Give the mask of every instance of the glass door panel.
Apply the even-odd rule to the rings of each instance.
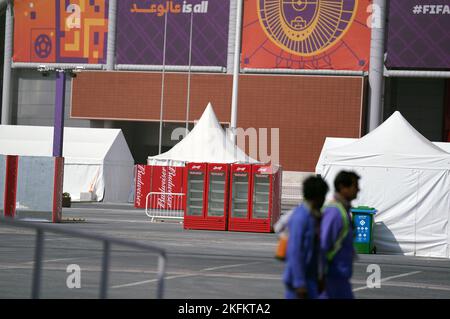
[[[209,177],[208,208],[208,217],[224,217],[225,197],[225,174],[210,173]]]
[[[187,206],[187,216],[202,216],[203,210],[203,204],[204,182],[204,173],[199,174],[197,171],[196,174],[189,173],[188,182]]]
[[[249,178],[248,174],[246,175],[241,174],[233,176],[232,197],[232,201],[231,216],[237,218],[246,218],[248,213],[248,188]]]
[[[256,174],[254,178],[254,182],[253,205],[253,218],[262,219],[268,218],[269,209],[270,183],[270,175],[260,175]]]

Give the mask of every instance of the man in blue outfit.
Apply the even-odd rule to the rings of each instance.
[[[320,254],[320,245],[319,241],[320,233],[320,210],[325,200],[326,193],[328,192],[328,186],[322,178],[313,176],[306,179],[303,184],[303,192],[304,202],[294,210],[287,224],[288,230],[288,239],[286,255],[286,264],[283,279],[286,289],[286,299],[303,299],[307,298],[312,299],[318,297],[318,269]]]
[[[351,205],[351,201],[355,199],[359,191],[359,185],[358,181],[360,178],[356,173],[347,171],[340,171],[336,177],[334,183],[335,191],[334,200],[324,207],[322,218],[320,242],[321,240],[321,254],[325,284],[325,291],[321,294],[320,298],[343,299],[350,299],[354,298],[350,281],[352,274],[353,259],[355,255],[353,244],[353,232],[350,211]]]

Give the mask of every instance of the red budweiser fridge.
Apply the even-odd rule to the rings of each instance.
[[[186,190],[186,194],[184,200],[184,229],[197,229],[206,222],[204,220],[205,205],[207,181],[207,173],[208,167],[207,163],[188,163],[186,166],[185,182]]]
[[[228,214],[228,205],[229,183],[229,170],[230,166],[227,164],[220,164],[210,163],[208,166],[207,191],[207,201],[205,207],[204,223],[201,227],[201,229],[219,230],[227,230]]]
[[[229,207],[228,230],[235,231],[250,231],[251,226],[250,221],[252,185],[251,181],[252,179],[252,164],[231,164],[230,183],[230,194]]]
[[[279,219],[281,212],[282,171],[281,166],[269,165],[264,165],[254,164],[252,168],[252,200],[250,222],[250,231],[261,232],[273,232],[273,226]]]

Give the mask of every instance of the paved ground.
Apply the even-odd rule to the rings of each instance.
[[[165,282],[165,298],[226,298],[283,298],[283,287],[280,279],[284,264],[272,258],[277,236],[272,234],[184,230],[181,223],[150,223],[142,210],[134,210],[131,205],[79,204],[72,208],[64,210],[63,217],[83,217],[85,222],[57,224],[51,227],[72,229],[123,238],[162,247],[168,251],[168,264]],[[360,255],[355,265],[353,287],[357,298],[450,298],[450,260],[386,255]],[[42,298],[97,298],[100,278],[101,246],[95,242],[51,234],[45,237],[45,247]],[[34,240],[34,232],[0,226],[0,298],[28,298],[30,293]],[[131,251],[123,247],[113,246],[109,298],[154,298],[156,289],[155,281],[157,266],[155,257],[139,251]],[[81,289],[67,289],[66,284],[67,274],[66,269],[69,264],[78,264],[81,268]],[[380,289],[369,289],[366,285],[368,264],[377,264],[381,267],[382,285]]]

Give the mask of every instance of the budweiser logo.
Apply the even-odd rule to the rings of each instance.
[[[196,169],[201,169],[201,166],[199,165],[195,165],[190,168],[195,170]]]
[[[262,167],[258,169],[258,172],[263,173],[264,172],[268,172],[269,171],[269,167]]]
[[[213,170],[222,170],[223,167],[219,166],[215,166],[214,165]]]
[[[246,167],[239,167],[235,170],[238,171],[245,171],[246,169]]]
[[[167,209],[171,209],[172,207],[173,195],[171,195],[175,186],[174,182],[174,178],[176,175],[176,167],[163,167],[160,177],[160,183],[159,191],[165,195],[158,196],[157,203],[158,207],[163,209],[167,207]]]
[[[142,191],[142,190],[144,183],[143,178],[145,175],[145,166],[143,165],[137,165],[137,171],[136,194],[136,204],[138,207],[141,206],[141,201],[143,196]]]

